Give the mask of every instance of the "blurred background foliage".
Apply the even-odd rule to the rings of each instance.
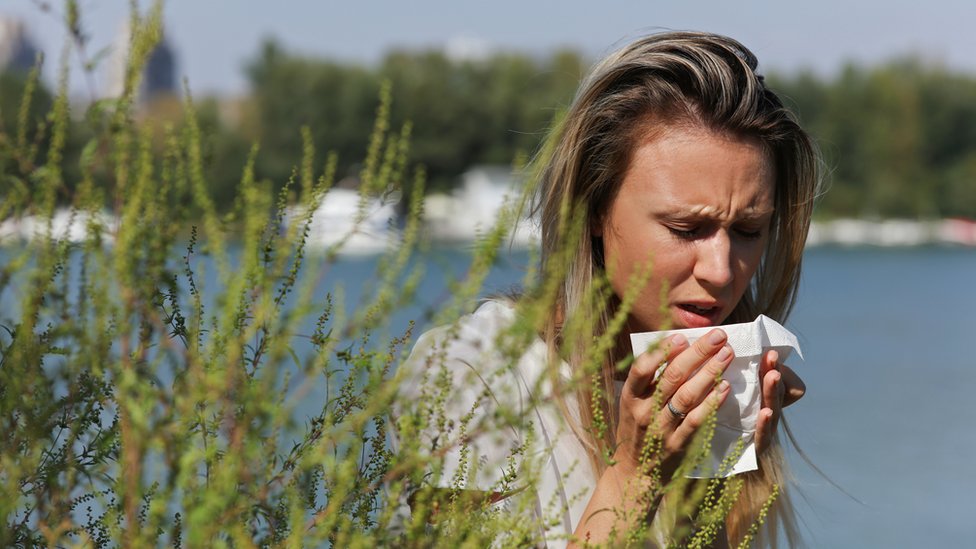
[[[379,63],[371,66],[292,54],[273,41],[266,41],[245,68],[251,89],[243,98],[203,98],[197,100],[198,116],[207,141],[203,143],[209,188],[219,208],[231,208],[251,144],[261,145],[254,170],[259,179],[282,185],[298,164],[302,138],[298,128],[309,126],[318,149],[339,154],[338,178],[352,186],[361,167],[354,162],[369,143],[382,82],[391,82],[394,96],[390,122],[393,128],[412,121],[411,159],[427,168],[429,191],[449,191],[460,183],[460,174],[475,165],[508,164],[520,154],[533,154],[555,118],[569,103],[590,61],[571,49],[540,57],[507,51],[480,58],[456,60],[442,51],[392,51]],[[821,198],[818,217],[909,218],[976,217],[976,77],[919,58],[907,57],[872,66],[849,64],[836,74],[827,76],[807,72],[767,74],[769,84],[782,95],[820,144],[828,168],[827,193]],[[182,124],[182,103],[177,97],[155,97],[141,105],[141,119],[162,129]],[[25,76],[5,73],[0,80],[0,124],[10,124],[17,111]],[[50,92],[42,89],[30,109],[40,125],[50,104]],[[75,128],[69,136],[67,157],[74,157],[85,140]]]
[[[935,217],[976,216],[976,77],[955,73],[915,58],[903,58],[878,66],[868,67],[849,64],[835,78],[825,79],[805,72],[795,75],[773,75],[770,84],[787,98],[805,126],[819,142],[829,169],[829,192],[822,198],[820,216],[931,218]]]

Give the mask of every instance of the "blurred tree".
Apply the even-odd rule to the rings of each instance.
[[[250,80],[253,105],[250,124],[256,135],[247,136],[261,143],[261,152],[256,165],[256,173],[261,177],[269,177],[281,186],[301,159],[302,147],[300,127],[309,126],[314,142],[319,150],[337,152],[340,162],[340,177],[356,173],[352,163],[367,147],[379,99],[380,80],[376,74],[361,67],[305,58],[287,54],[272,40],[264,44],[258,57],[247,66],[247,74]]]
[[[251,87],[250,96],[238,100],[206,99],[197,102],[198,117],[204,136],[204,160],[212,196],[221,209],[232,205],[251,143],[260,143],[255,176],[281,187],[301,160],[301,127],[309,126],[322,163],[328,150],[339,154],[339,178],[358,175],[357,161],[368,145],[383,80],[393,85],[392,127],[412,122],[411,162],[426,166],[429,190],[451,190],[465,170],[476,164],[509,164],[520,153],[533,154],[557,115],[569,104],[587,65],[579,53],[564,49],[542,59],[515,52],[498,52],[483,58],[455,59],[438,50],[391,52],[375,67],[304,57],[284,51],[273,41],[267,41],[246,68]],[[817,210],[820,217],[899,217],[922,218],[956,216],[976,218],[976,78],[913,56],[874,66],[846,65],[836,76],[824,77],[805,70],[793,74],[771,73],[768,80],[819,143],[828,167],[828,189]],[[26,74],[0,74],[0,129],[6,135],[16,135]],[[51,93],[39,84],[27,114],[27,140],[38,144],[34,162],[43,163]],[[165,127],[181,128],[184,107],[174,98],[146,103],[139,118],[161,136]],[[63,201],[67,201],[78,179],[77,158],[88,139],[74,125],[69,132]],[[10,184],[20,172],[17,144],[0,142],[0,174]]]
[[[299,127],[310,126],[318,150],[338,152],[340,175],[356,175],[357,167],[351,163],[367,145],[377,106],[381,81],[390,80],[394,95],[390,122],[395,129],[407,122],[412,122],[411,161],[425,165],[430,188],[446,190],[458,183],[458,176],[472,165],[486,163],[511,163],[518,152],[532,153],[538,146],[558,107],[569,102],[582,74],[583,59],[572,51],[561,51],[542,61],[516,53],[499,53],[483,59],[451,59],[444,52],[433,50],[416,52],[396,51],[389,53],[375,69],[304,58],[283,52],[275,42],[267,42],[247,70],[252,89],[253,111],[248,126],[262,146],[257,172],[280,182],[285,180],[298,160],[301,147]]]
[[[519,152],[532,154],[539,145],[559,105],[567,105],[579,82],[583,61],[577,53],[565,51],[541,62],[523,54],[498,53],[485,59],[451,61],[443,52],[430,51],[421,53],[395,52],[386,56],[379,73],[392,82],[394,91],[393,120],[397,122],[413,121],[412,158],[427,166],[432,188],[444,190],[456,184],[458,175],[474,164],[510,164]]]
[[[341,175],[357,175],[353,159],[367,144],[383,79],[391,81],[394,92],[391,122],[395,127],[412,121],[411,160],[426,166],[431,190],[448,190],[458,183],[459,175],[474,164],[508,164],[520,153],[533,154],[558,112],[569,104],[585,70],[585,60],[577,53],[566,49],[543,59],[512,52],[499,52],[484,58],[454,59],[440,51],[391,51],[376,68],[305,58],[285,52],[269,41],[248,68],[253,94],[242,136],[262,142],[257,172],[281,185],[297,163],[301,146],[299,127],[310,126],[318,149],[339,152]],[[976,78],[950,73],[930,62],[910,57],[871,67],[849,64],[834,77],[823,77],[806,70],[792,75],[771,74],[769,80],[820,144],[828,167],[828,187],[817,213],[822,217],[899,217],[976,216],[970,176],[976,147]]]
[[[791,77],[777,74],[770,77],[771,85],[783,94],[820,145],[829,169],[829,188],[818,209],[821,216],[884,217],[928,218],[950,216],[976,217],[976,175],[972,160],[976,155],[976,77],[950,73],[936,63],[908,56],[872,68],[849,64],[834,79],[820,78],[806,71]]]
[[[939,67],[928,70],[925,78],[919,79],[921,109],[925,114],[926,122],[921,140],[924,159],[929,169],[932,187],[926,190],[936,199],[938,213],[943,216],[961,216],[976,217],[976,78],[950,73]]]
[[[38,164],[42,162],[46,154],[49,133],[48,128],[47,115],[51,110],[54,98],[41,82],[37,82],[31,97],[25,119],[26,127],[21,128],[21,110],[25,93],[28,86],[28,75],[22,71],[0,71],[0,198],[16,189],[27,190],[27,174]]]

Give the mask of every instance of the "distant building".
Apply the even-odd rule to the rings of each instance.
[[[162,95],[176,95],[178,90],[176,79],[176,57],[173,49],[169,44],[164,36],[149,57],[144,71],[143,92],[146,101]]]
[[[131,38],[131,30],[127,21],[120,27],[110,48],[109,53],[105,61],[105,80],[101,90],[102,97],[119,97],[124,90],[126,62],[128,55]]]
[[[143,71],[142,83],[138,98],[139,103],[146,103],[160,97],[179,95],[176,74],[176,57],[175,52],[164,36],[149,56]],[[124,90],[125,78],[125,72],[128,60],[131,40],[131,30],[127,22],[121,28],[117,35],[108,62],[107,73],[107,80],[103,96],[108,97],[119,97]]]
[[[6,16],[0,15],[0,71],[16,71],[29,72],[36,62],[38,49],[30,39],[22,21]]]

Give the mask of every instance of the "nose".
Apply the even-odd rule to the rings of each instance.
[[[694,276],[706,287],[722,288],[732,283],[734,276],[732,265],[732,243],[729,235],[723,230],[718,230],[707,238],[698,242],[698,252],[694,269]]]

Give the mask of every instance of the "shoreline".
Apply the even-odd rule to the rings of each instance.
[[[932,245],[946,245],[976,248],[976,220],[957,218],[921,221],[906,219],[869,220],[849,218],[812,222],[806,243],[807,247],[830,246],[852,247],[859,246],[898,247],[912,247]],[[372,240],[362,245],[357,238],[348,239],[341,253],[364,254],[377,253],[396,240],[395,230],[387,220],[373,220],[369,227],[356,226],[352,213],[347,221],[339,210],[328,212],[332,216],[326,216],[331,223],[318,223],[308,242],[311,248],[325,248],[340,241],[340,237],[359,236],[366,232],[384,244],[378,246]],[[74,212],[66,208],[58,208],[52,217],[50,231],[57,239],[82,243],[87,237],[90,222],[101,226],[108,244],[112,242],[112,229],[118,227],[119,219],[107,210],[94,215],[85,212]],[[450,247],[472,245],[484,231],[480,223],[455,221],[449,228],[435,220],[428,219],[423,230],[431,243]],[[18,219],[8,219],[0,222],[0,247],[14,242],[32,240],[47,233],[48,224],[34,215]],[[539,237],[537,224],[523,220],[516,228],[514,236],[508,236],[506,245],[516,249],[528,248],[537,244]],[[346,223],[334,223],[339,219]]]
[[[807,246],[833,245],[848,246],[870,245],[884,247],[910,247],[937,244],[959,245],[967,247],[976,247],[976,220],[972,220],[957,218],[923,221],[904,219],[892,219],[873,221],[860,219],[841,218],[827,221],[816,221],[812,223],[808,235]]]

